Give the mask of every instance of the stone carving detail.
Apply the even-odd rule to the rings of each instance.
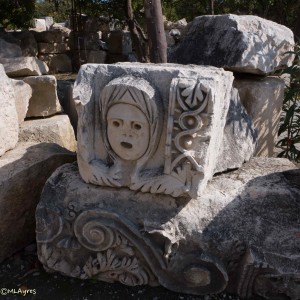
[[[196,153],[193,146],[197,141],[206,142],[210,137],[205,132],[204,119],[207,121],[205,126],[208,126],[211,112],[208,111],[208,106],[211,96],[209,92],[209,88],[199,82],[186,79],[173,79],[171,86],[169,108],[169,114],[167,138],[165,173],[170,174],[174,171],[177,166],[189,162],[192,169],[198,172],[203,172],[201,161]],[[200,131],[203,127],[204,129],[202,133]]]
[[[144,192],[159,193],[170,194],[175,197],[186,194],[192,197],[197,197],[199,183],[204,176],[204,169],[202,164],[205,159],[206,150],[207,146],[204,144],[209,142],[210,136],[206,131],[210,124],[210,118],[212,114],[211,95],[209,87],[199,81],[182,78],[174,78],[171,83],[169,97],[169,106],[167,132],[165,152],[165,158],[164,175],[150,180],[141,180],[130,187],[133,191],[140,189]]]
[[[222,142],[233,77],[229,72],[212,68],[199,67],[183,68],[174,65],[150,66],[146,68],[139,64],[131,66],[121,64],[110,66],[99,65],[93,72],[94,66],[83,68],[74,88],[74,98],[77,105],[79,119],[78,128],[78,162],[80,174],[85,182],[101,186],[118,187],[126,187],[134,191],[147,192],[154,194],[166,194],[175,197],[183,197],[195,198],[202,193],[208,181],[212,178],[217,160],[217,155]]]
[[[266,299],[276,299],[280,295],[283,297],[279,299],[285,299],[298,300],[300,293],[300,276],[296,274],[264,274],[257,277],[255,281],[254,293]]]
[[[84,273],[80,277],[81,279],[96,278],[96,279],[108,282],[113,282],[118,281],[123,284],[131,286],[141,285],[145,285],[149,283],[149,277],[148,273],[140,264],[136,257],[119,256],[113,251],[109,249],[104,254],[100,252],[98,253],[96,258],[89,257],[87,262],[83,268]]]
[[[205,143],[209,141],[211,137],[205,132],[210,123],[210,117],[212,114],[211,107],[211,93],[209,87],[198,81],[186,79],[172,79],[169,104],[169,115],[167,132],[165,174],[169,174],[172,176],[178,176],[185,181],[186,190],[190,192],[191,196],[195,196],[198,194],[192,192],[198,189],[192,186],[196,184],[192,180],[198,185],[198,181],[204,176],[204,171],[202,163],[205,158]],[[203,143],[203,153],[200,153],[198,143]]]
[[[142,176],[141,173],[143,167],[153,154],[157,148],[162,121],[157,106],[155,96],[155,91],[146,80],[129,76],[124,76],[112,80],[103,88],[99,102],[100,114],[101,134],[107,155],[106,160],[96,159],[92,159],[89,163],[89,174],[83,176],[85,181],[104,186],[109,186],[118,187],[125,186],[130,187]]]
[[[157,281],[166,287],[176,291],[197,294],[213,293],[222,291],[227,287],[228,277],[222,262],[208,254],[200,251],[194,252],[182,252],[176,248],[167,258],[164,254],[164,246],[159,250],[153,234],[141,233],[129,221],[110,211],[96,209],[79,212],[71,219],[64,219],[59,211],[50,209],[40,206],[37,212],[37,237],[39,258],[46,268],[83,279],[92,278],[109,282],[119,281],[124,284],[132,286],[145,284],[156,285]],[[67,207],[74,207],[67,203]]]

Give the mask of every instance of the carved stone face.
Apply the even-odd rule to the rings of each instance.
[[[121,158],[125,160],[136,160],[142,157],[145,153],[149,145],[150,127],[145,115],[138,107],[128,104],[121,103],[113,105],[108,111],[107,116],[107,132],[108,140],[113,151]]]

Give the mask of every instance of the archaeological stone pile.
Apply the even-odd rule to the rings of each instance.
[[[6,42],[0,39],[1,49],[0,58],[0,146],[0,237],[3,242],[0,248],[0,261],[32,242],[35,237],[35,209],[45,182],[54,170],[61,165],[75,160],[74,153],[76,146],[74,132],[67,115],[63,114],[57,95],[57,85],[56,78],[52,75],[47,75],[48,71],[47,65],[33,56],[24,56],[20,47]]]
[[[119,29],[109,18],[100,17],[98,18],[90,18],[82,20],[83,24],[79,31],[74,31],[60,24],[54,23],[52,18],[48,18],[45,26],[38,23],[46,20],[35,19],[36,27],[28,31],[0,32],[0,58],[9,59],[13,63],[16,58],[26,60],[30,57],[41,60],[47,64],[50,74],[65,73],[70,73],[77,70],[80,65],[86,63],[112,63],[124,61],[137,61],[133,52],[131,39],[129,31]]]
[[[300,258],[299,251],[300,171],[289,160],[266,157],[272,156],[283,97],[284,82],[280,79],[269,75],[276,70],[292,64],[293,56],[284,54],[294,48],[293,34],[288,28],[257,17],[228,15],[198,17],[185,28],[169,54],[170,64],[87,64],[82,66],[74,86],[73,97],[78,112],[77,149],[77,163],[66,164],[56,170],[46,182],[36,213],[36,235],[39,259],[47,270],[78,278],[122,283],[130,286],[159,284],[172,291],[197,295],[214,294],[225,291],[250,300],[254,294],[269,299],[299,299]]]

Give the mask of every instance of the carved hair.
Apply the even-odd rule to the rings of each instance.
[[[141,168],[154,153],[157,147],[159,139],[159,133],[161,125],[161,121],[159,117],[159,113],[157,107],[157,95],[155,95],[155,91],[148,81],[141,78],[136,78],[132,76],[125,76],[123,77],[119,77],[109,82],[104,88],[101,94],[100,101],[100,107],[102,127],[102,132],[105,146],[110,156],[114,161],[118,159],[116,155],[109,145],[107,134],[107,113],[111,106],[121,103],[126,104],[133,105],[142,111],[145,115],[149,124],[150,131],[149,138],[149,146],[144,155],[137,160],[137,170]]]

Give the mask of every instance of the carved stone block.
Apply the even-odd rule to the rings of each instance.
[[[187,201],[184,197],[175,198],[169,195],[159,195],[131,191],[127,188],[118,189],[87,184],[82,181],[76,164],[67,164],[56,170],[46,184],[36,212],[38,253],[39,258],[47,270],[59,272],[66,275],[83,279],[91,278],[111,282],[119,282],[132,286],[146,284],[154,285],[158,283],[173,291],[192,294],[210,294],[225,291],[235,293],[244,298],[250,298],[254,294],[279,293],[287,277],[288,283],[283,290],[283,294],[295,297],[300,268],[299,247],[299,231],[300,191],[299,181],[300,171],[292,163],[285,159],[254,158],[237,170],[213,178],[198,201],[194,200]],[[276,286],[272,278],[278,279],[279,285],[276,290],[271,286],[262,284],[269,282]]]
[[[139,64],[118,64],[116,65],[86,65],[81,68],[74,87],[73,96],[77,104],[79,118],[78,123],[78,160],[80,173],[85,182],[103,186],[128,187],[132,190],[162,194],[169,194],[175,197],[186,196],[197,198],[212,177],[223,136],[224,128],[229,105],[233,78],[232,73],[212,67]]]

